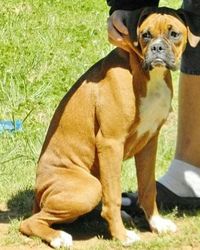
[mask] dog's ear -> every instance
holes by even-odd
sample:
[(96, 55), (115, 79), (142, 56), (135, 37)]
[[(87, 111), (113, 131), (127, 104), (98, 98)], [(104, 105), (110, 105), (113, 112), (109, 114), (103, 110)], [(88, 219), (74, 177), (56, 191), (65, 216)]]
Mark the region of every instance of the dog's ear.
[(127, 50), (130, 52), (132, 49), (139, 57), (143, 57), (142, 55), (140, 46), (138, 42), (138, 29), (141, 24), (148, 15), (152, 13), (155, 8), (153, 7), (145, 7), (147, 8), (136, 9), (138, 10), (131, 11), (124, 22), (128, 30), (129, 35), (128, 36), (124, 36), (126, 50)]
[(109, 41), (114, 45), (123, 49), (130, 53), (133, 51), (135, 51), (141, 58), (141, 53), (139, 47), (138, 48), (137, 35), (137, 31), (138, 21), (143, 10), (144, 9), (136, 9), (138, 10), (130, 11), (128, 12), (125, 20), (124, 21), (124, 25), (127, 27), (128, 31), (128, 35), (126, 35), (122, 34), (123, 38), (123, 42), (119, 42), (115, 40), (111, 40), (113, 39), (109, 37)]
[(184, 9), (180, 9), (176, 11), (178, 12), (177, 13), (182, 20), (185, 24), (187, 28), (188, 34), (188, 40), (189, 44), (193, 47), (196, 47), (200, 41), (200, 16), (195, 14), (188, 11), (182, 10)]
[(143, 8), (132, 11), (130, 13), (125, 21), (125, 24), (128, 30), (131, 41), (135, 44), (133, 45), (138, 45), (138, 28), (147, 16), (152, 13), (155, 9), (155, 7), (145, 7), (147, 8)]

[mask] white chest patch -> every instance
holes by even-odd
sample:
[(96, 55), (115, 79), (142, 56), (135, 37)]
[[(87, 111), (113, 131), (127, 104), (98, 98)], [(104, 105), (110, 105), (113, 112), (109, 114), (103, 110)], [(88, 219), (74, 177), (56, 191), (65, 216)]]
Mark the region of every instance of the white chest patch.
[(147, 84), (147, 95), (143, 98), (141, 98), (140, 107), (139, 106), (140, 122), (137, 131), (139, 137), (143, 135), (145, 132), (149, 132), (151, 136), (157, 129), (163, 120), (167, 118), (171, 105), (171, 91), (168, 87), (165, 81), (161, 76), (163, 75), (163, 72), (158, 72), (163, 69), (159, 69), (155, 69), (150, 72), (150, 79), (151, 79)]

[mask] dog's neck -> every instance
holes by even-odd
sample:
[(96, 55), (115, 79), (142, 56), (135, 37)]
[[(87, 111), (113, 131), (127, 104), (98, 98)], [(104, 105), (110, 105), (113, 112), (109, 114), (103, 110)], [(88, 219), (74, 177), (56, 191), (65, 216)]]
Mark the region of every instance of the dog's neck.
[[(135, 91), (135, 93), (138, 93), (138, 96), (146, 96), (147, 92), (147, 89), (149, 89), (149, 87), (153, 90), (157, 85), (157, 88), (159, 84), (166, 84), (172, 89), (171, 83), (170, 78), (171, 80), (171, 74), (169, 69), (162, 67), (157, 67), (149, 71), (143, 69), (142, 66), (142, 59), (138, 55), (134, 53), (130, 53), (129, 56), (130, 69), (133, 76), (133, 83)], [(151, 87), (146, 85), (152, 85)]]

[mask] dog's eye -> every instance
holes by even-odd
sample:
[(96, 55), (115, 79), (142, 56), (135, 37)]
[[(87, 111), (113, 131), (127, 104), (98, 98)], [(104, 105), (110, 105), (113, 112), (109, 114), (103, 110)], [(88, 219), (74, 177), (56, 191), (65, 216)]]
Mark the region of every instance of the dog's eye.
[(142, 38), (146, 41), (150, 40), (152, 37), (150, 32), (148, 31), (143, 33), (142, 34)]
[(169, 32), (169, 37), (175, 40), (179, 39), (180, 37), (180, 33), (176, 32), (172, 30)]

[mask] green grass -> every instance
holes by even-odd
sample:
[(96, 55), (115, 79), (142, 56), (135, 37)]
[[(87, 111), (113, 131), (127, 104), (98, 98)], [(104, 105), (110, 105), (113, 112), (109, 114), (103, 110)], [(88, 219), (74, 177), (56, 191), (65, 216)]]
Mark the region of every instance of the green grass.
[[(0, 134), (0, 205), (0, 223), (4, 224), (9, 223), (9, 231), (5, 234), (0, 243), (0, 249), (4, 245), (12, 246), (26, 244), (27, 240), (19, 234), (17, 230), (21, 218), (30, 214), (32, 202), (35, 177), (35, 168), (47, 128), (55, 108), (62, 97), (83, 72), (99, 59), (106, 55), (113, 47), (107, 42), (106, 23), (108, 11), (105, 1), (85, 0), (64, 1), (58, 0), (1, 0), (0, 7), (0, 119), (23, 119), (23, 131), (16, 133), (6, 133)], [(180, 246), (200, 247), (200, 215), (193, 213), (180, 216), (175, 212), (167, 215), (178, 223), (183, 233), (179, 233), (175, 236), (169, 235), (154, 237), (150, 240), (146, 239), (130, 249), (181, 249)], [(175, 97), (173, 103), (174, 113), (172, 113), (163, 129), (160, 137), (157, 162), (157, 176), (161, 176), (167, 168), (173, 156), (175, 147), (176, 129), (177, 91), (178, 73), (174, 74)], [(136, 185), (133, 160), (124, 163), (122, 182), (123, 190), (136, 190)], [(117, 243), (102, 240), (97, 244), (86, 249), (123, 249)], [(179, 8), (180, 1), (170, 1), (171, 7)], [(165, 6), (169, 1), (164, 1), (160, 3)], [(41, 241), (34, 240), (37, 246)]]
[(55, 109), (64, 94), (84, 71), (91, 65), (106, 54), (110, 50), (110, 46), (107, 41), (106, 28), (106, 20), (107, 12), (105, 3), (98, 4), (93, 1), (73, 1), (73, 3), (66, 1), (39, 1), (1, 1), (0, 6), (1, 11), (0, 52), (1, 71), (0, 72), (0, 119), (19, 119), (24, 120), (22, 133), (10, 134), (2, 134), (0, 137), (0, 142), (3, 146), (0, 150), (1, 179), (0, 200), (5, 201), (12, 195), (17, 194), (19, 190), (23, 190), (33, 186), (35, 176), (34, 172), (36, 163), (48, 124)]

